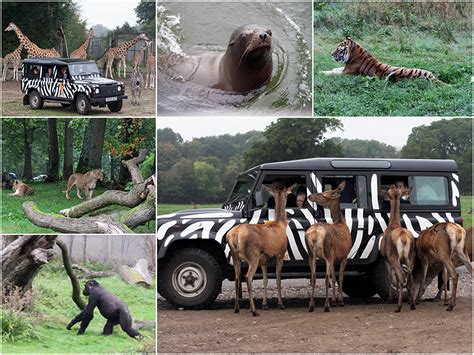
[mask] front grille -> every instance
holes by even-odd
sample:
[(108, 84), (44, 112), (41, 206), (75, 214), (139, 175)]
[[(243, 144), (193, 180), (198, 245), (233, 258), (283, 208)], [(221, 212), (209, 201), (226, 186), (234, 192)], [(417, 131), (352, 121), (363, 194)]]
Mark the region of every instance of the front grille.
[(99, 94), (96, 96), (101, 97), (106, 97), (122, 95), (124, 90), (123, 89), (119, 92), (117, 89), (118, 85), (116, 84), (112, 84), (108, 85), (101, 85), (99, 88)]

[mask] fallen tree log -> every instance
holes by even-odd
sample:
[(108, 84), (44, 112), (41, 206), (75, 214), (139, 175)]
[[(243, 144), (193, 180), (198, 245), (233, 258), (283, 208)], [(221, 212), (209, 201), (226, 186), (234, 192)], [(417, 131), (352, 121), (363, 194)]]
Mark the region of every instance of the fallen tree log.
[(113, 276), (117, 274), (116, 272), (107, 272), (93, 271), (83, 266), (81, 266), (77, 264), (73, 264), (71, 268), (78, 270), (82, 272), (82, 275), (79, 276), (80, 278), (89, 279), (104, 277), (109, 277)]

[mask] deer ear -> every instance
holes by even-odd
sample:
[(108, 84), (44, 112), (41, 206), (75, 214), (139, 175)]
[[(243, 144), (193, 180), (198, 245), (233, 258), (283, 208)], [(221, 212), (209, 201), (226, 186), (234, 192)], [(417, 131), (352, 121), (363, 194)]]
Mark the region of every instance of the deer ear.
[(379, 191), (383, 197), (388, 196), (388, 191), (384, 189), (379, 189)]
[(340, 192), (344, 190), (346, 185), (346, 181), (344, 179), (339, 185), (336, 190), (338, 190)]
[(293, 189), (295, 188), (297, 184), (296, 183), (291, 186), (287, 188), (286, 189), (286, 193), (287, 195), (291, 194)]
[(267, 186), (266, 185), (262, 185), (265, 190), (272, 196), (274, 196), (273, 190)]
[(332, 198), (340, 198), (341, 192), (339, 189), (336, 189), (331, 195)]

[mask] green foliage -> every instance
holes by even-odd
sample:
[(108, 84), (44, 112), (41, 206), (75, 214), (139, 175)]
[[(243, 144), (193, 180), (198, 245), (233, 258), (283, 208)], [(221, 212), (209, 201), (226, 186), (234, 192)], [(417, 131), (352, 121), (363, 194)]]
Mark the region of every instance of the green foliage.
[(271, 162), (296, 159), (301, 159), (313, 157), (340, 156), (340, 149), (329, 140), (324, 139), (324, 134), (330, 131), (334, 131), (342, 126), (340, 121), (333, 118), (281, 118), (269, 125), (264, 132), (261, 140), (255, 142), (244, 154), (244, 161), (247, 168), (266, 162)]
[(145, 24), (153, 22), (156, 16), (156, 7), (155, 9), (156, 4), (155, 1), (151, 0), (140, 0), (140, 2), (134, 10), (139, 20), (138, 22), (142, 24)]
[[(67, 0), (59, 2), (50, 1), (48, 2), (2, 2), (2, 21), (5, 28), (10, 22), (14, 22), (29, 39), (40, 47), (47, 49), (54, 47), (59, 50), (60, 54), (65, 55), (65, 52), (61, 54), (63, 46), (62, 37), (59, 32), (59, 28), (62, 27), (67, 37), (69, 49), (71, 51), (79, 46), (84, 38), (86, 33), (85, 22), (80, 20), (78, 5), (71, 0)], [(2, 56), (14, 50), (19, 45), (17, 37), (13, 31), (11, 32), (3, 32), (2, 39)], [(27, 53), (24, 49), (23, 53)]]
[[(47, 213), (58, 213), (61, 209), (69, 208), (79, 203), (75, 193), (75, 188), (70, 192), (71, 200), (65, 199), (66, 182), (60, 182), (56, 183), (31, 183), (29, 184), (35, 191), (34, 196), (14, 197), (8, 195), (12, 190), (1, 190), (1, 212), (2, 232), (11, 234), (28, 233), (38, 234), (45, 233), (56, 233), (52, 230), (35, 226), (27, 219), (22, 209), (22, 204), (27, 201), (31, 201), (35, 202), (40, 210)], [(149, 233), (155, 231), (155, 222), (153, 221), (147, 225), (138, 227), (134, 232), (141, 233)], [(111, 206), (103, 210), (107, 211), (111, 210), (116, 211), (126, 210), (128, 208), (116, 206)], [(94, 191), (94, 196), (104, 193), (105, 189), (98, 186)], [(84, 197), (84, 193), (80, 194)]]
[[(353, 4), (346, 3), (328, 4), (319, 4), (315, 8), (314, 95), (315, 115), (332, 116), (443, 116), (471, 115), (471, 43), (470, 24), (471, 12), (470, 7), (460, 3), (384, 3), (366, 2)], [(449, 85), (433, 84), (422, 79), (408, 80), (395, 83), (382, 81), (376, 78), (348, 75), (326, 75), (319, 72), (343, 66), (343, 63), (335, 63), (330, 55), (347, 34), (351, 36), (380, 61), (395, 66), (426, 69), (432, 71), (435, 76)]]
[(400, 153), (402, 158), (437, 159), (453, 159), (457, 162), (459, 170), (461, 192), (465, 194), (472, 194), (472, 119), (468, 118), (454, 118), (435, 121), (429, 125), (424, 125), (413, 128), (412, 132), (409, 136), (406, 144), (402, 149)]
[[(139, 330), (146, 338), (140, 342), (129, 337), (117, 326), (112, 335), (105, 337), (101, 334), (106, 320), (96, 310), (92, 321), (83, 336), (76, 336), (78, 324), (70, 331), (65, 328), (67, 324), (79, 311), (71, 298), (71, 283), (65, 272), (53, 272), (46, 266), (40, 270), (33, 282), (33, 288), (35, 292), (35, 304), (33, 309), (24, 314), (29, 320), (30, 327), (34, 327), (35, 337), (27, 337), (15, 338), (12, 342), (4, 337), (3, 348), (3, 353), (15, 353), (19, 352), (28, 353), (50, 352), (61, 353), (69, 352), (80, 353), (134, 353), (140, 350), (143, 351), (154, 352), (155, 329), (148, 327)], [(148, 289), (136, 286), (129, 286), (117, 276), (100, 278), (99, 282), (106, 288), (115, 294), (126, 302), (134, 320), (156, 320), (155, 305), (155, 285)], [(91, 269), (100, 270), (107, 268), (97, 263)], [(60, 257), (59, 256), (53, 263), (61, 266)], [(82, 287), (85, 281), (80, 281)], [(6, 311), (3, 307), (2, 314)], [(86, 267), (92, 267), (88, 263)]]
[(164, 215), (184, 210), (199, 208), (221, 208), (223, 204), (169, 204), (159, 203), (157, 206), (157, 211), (158, 215)]
[(142, 175), (144, 179), (146, 179), (155, 173), (155, 154), (148, 154), (144, 162), (140, 165), (140, 170)]
[(195, 161), (193, 165), (196, 179), (195, 182), (197, 186), (197, 191), (201, 201), (204, 200), (204, 201), (208, 200), (212, 201), (217, 199), (220, 195), (223, 190), (220, 179), (219, 174), (219, 169), (215, 166), (205, 161)]
[(341, 147), (343, 157), (358, 158), (398, 158), (399, 154), (396, 147), (374, 140), (351, 139), (331, 138), (334, 144)]
[(468, 228), (472, 226), (472, 222), (473, 218), (472, 214), (472, 210), (474, 206), (474, 200), (473, 196), (461, 196), (461, 214), (464, 220), (463, 225), (463, 227), (467, 229)]

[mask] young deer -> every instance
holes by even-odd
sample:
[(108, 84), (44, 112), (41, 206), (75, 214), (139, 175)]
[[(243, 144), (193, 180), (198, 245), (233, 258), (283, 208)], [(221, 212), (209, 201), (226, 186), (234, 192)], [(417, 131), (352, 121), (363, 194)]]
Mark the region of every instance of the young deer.
[(268, 310), (267, 299), (267, 287), (268, 283), (267, 272), (267, 264), (270, 259), (275, 259), (276, 263), (276, 280), (278, 292), (278, 305), (280, 309), (284, 309), (281, 294), (281, 272), (288, 241), (286, 234), (286, 228), (288, 223), (285, 209), (288, 195), (290, 194), (294, 186), (286, 188), (282, 181), (275, 181), (272, 185), (272, 189), (267, 191), (275, 198), (275, 221), (270, 221), (264, 224), (244, 224), (233, 227), (226, 235), (227, 242), (230, 248), (234, 266), (236, 294), (235, 303), (235, 313), (240, 312), (240, 299), (242, 294), (241, 275), (241, 264), (243, 259), (249, 264), (246, 276), (251, 311), (254, 316), (258, 316), (254, 303), (252, 291), (252, 286), (253, 276), (260, 265), (263, 273), (264, 293), (262, 308)]
[(388, 276), (387, 279), (387, 285), (389, 292), (389, 302), (391, 302), (392, 294), (391, 290), (392, 276), (395, 272), (398, 286), (398, 303), (395, 312), (401, 312), (403, 296), (403, 284), (405, 277), (401, 264), (404, 263), (408, 270), (407, 277), (407, 286), (409, 293), (411, 308), (412, 310), (416, 309), (413, 288), (412, 272), (415, 264), (415, 240), (413, 234), (407, 229), (401, 227), (400, 218), (400, 198), (410, 193), (411, 189), (403, 188), (398, 187), (392, 184), (388, 190), (381, 190), (382, 193), (390, 198), (390, 214), (389, 223), (384, 233), (380, 246), (381, 254), (385, 257)]
[(326, 270), (325, 281), (326, 287), (325, 312), (329, 312), (329, 294), (330, 274), (332, 278), (332, 302), (336, 302), (335, 290), (336, 284), (336, 280), (334, 267), (335, 263), (340, 263), (339, 278), (339, 289), (338, 302), (339, 306), (344, 306), (342, 291), (343, 285), (343, 275), (347, 260), (348, 255), (352, 246), (352, 240), (351, 235), (340, 209), (340, 196), (345, 187), (346, 182), (342, 181), (336, 189), (309, 195), (308, 199), (324, 207), (329, 207), (334, 224), (314, 224), (305, 232), (305, 239), (308, 251), (309, 263), (311, 271), (311, 294), (309, 308), (309, 312), (314, 311), (314, 293), (316, 281), (316, 258), (324, 259), (326, 264)]
[[(455, 305), (458, 276), (453, 260), (457, 257), (461, 263), (464, 264), (472, 275), (472, 266), (467, 254), (466, 237), (466, 230), (457, 224), (450, 222), (438, 223), (421, 232), (416, 243), (416, 252), (421, 265), (421, 269), (414, 272), (414, 277), (419, 287), (417, 301), (419, 301), (426, 289), (427, 285), (425, 282), (429, 266), (435, 266), (440, 262), (443, 266), (443, 272), (445, 276), (449, 275), (453, 279), (452, 292), (447, 310), (452, 311)], [(445, 289), (448, 278), (444, 277)]]

